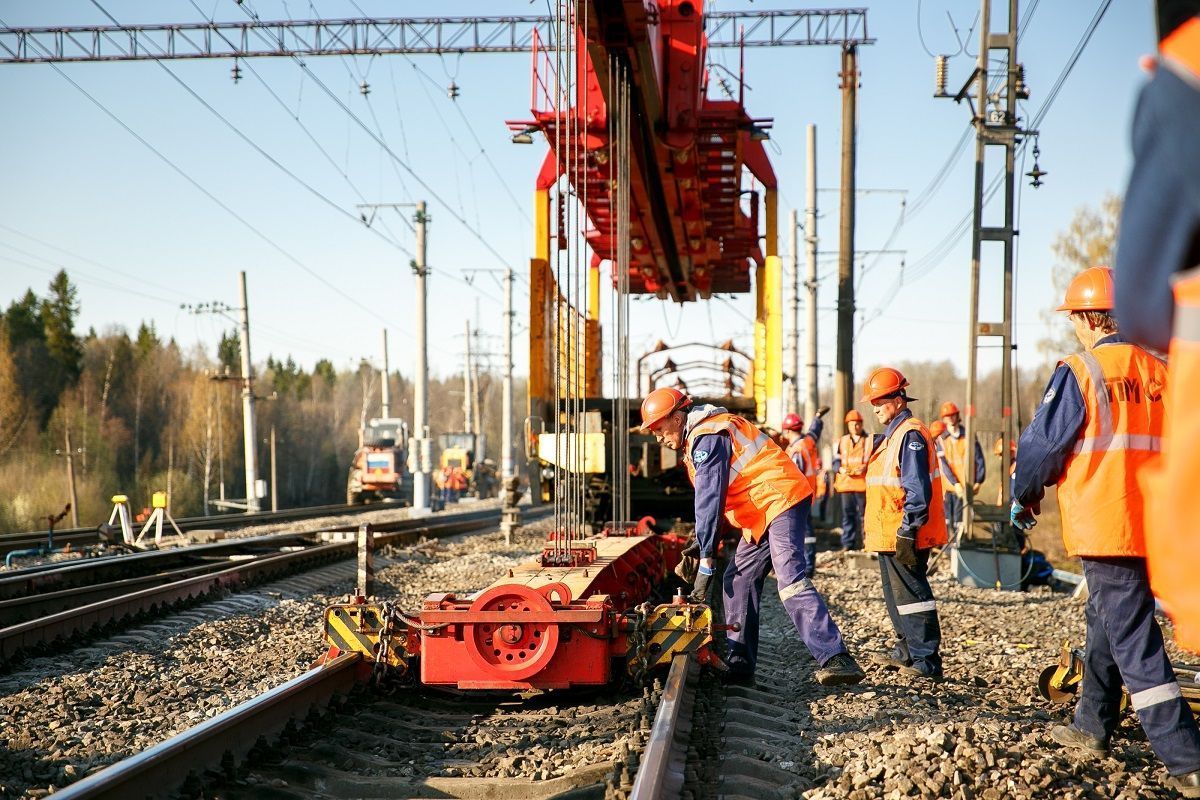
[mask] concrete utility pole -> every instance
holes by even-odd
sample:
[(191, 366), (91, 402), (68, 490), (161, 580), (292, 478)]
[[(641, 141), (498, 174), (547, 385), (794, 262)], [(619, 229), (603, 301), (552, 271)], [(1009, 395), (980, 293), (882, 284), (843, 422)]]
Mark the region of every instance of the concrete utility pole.
[(270, 429), (270, 460), (271, 482), (270, 492), (271, 494), (271, 508), (272, 512), (278, 511), (277, 472), (276, 447), (276, 429), (273, 423)]
[(505, 535), (506, 544), (511, 544), (511, 533), (520, 523), (519, 509), (511, 501), (516, 495), (516, 482), (512, 423), (513, 403), (513, 330), (515, 322), (515, 313), (513, 307), (513, 289), (514, 273), (512, 267), (507, 267), (504, 276), (504, 303), (505, 307), (504, 344), (504, 367), (502, 391), (502, 434), (501, 467), (502, 515), (501, 527)]
[(807, 127), (807, 153), (806, 210), (805, 232), (807, 279), (805, 283), (807, 294), (806, 306), (808, 326), (807, 333), (806, 393), (804, 409), (805, 420), (810, 420), (815, 416), (819, 403), (818, 382), (817, 267), (818, 234), (817, 223), (817, 161), (816, 126), (810, 123)]
[(240, 342), (242, 385), (242, 398), (244, 425), (244, 446), (246, 493), (246, 512), (251, 513), (260, 511), (260, 503), (257, 494), (257, 472), (253, 382), (249, 333), (249, 317), (246, 272), (240, 271), (240, 313), (241, 331)]
[(383, 367), (381, 385), (381, 418), (390, 418), (390, 391), (389, 378), (390, 372), (388, 346), (388, 337), (386, 327), (382, 333), (383, 357)]
[(834, 386), (834, 441), (845, 433), (844, 416), (854, 403), (853, 341), (855, 309), (854, 286), (855, 177), (856, 145), (856, 102), (858, 83), (856, 45), (850, 44), (843, 48), (841, 77), (842, 100), (842, 121), (840, 231), (838, 279), (836, 370), (837, 374)]
[(465, 360), (463, 378), (463, 397), (464, 431), (469, 434), (475, 432), (473, 425), (472, 391), (472, 362), (470, 321), (468, 319), (465, 324), (466, 340)]
[(65, 429), (65, 452), (69, 494), (72, 519), (72, 526), (76, 528), (80, 526), (79, 519), (76, 480), (73, 461), (74, 453), (71, 440), (70, 428), (68, 424)]
[(427, 229), (428, 218), (425, 201), (420, 201), (416, 204), (415, 223), (416, 251), (414, 263), (416, 307), (416, 334), (417, 340), (414, 385), (414, 435), (415, 457), (413, 509), (419, 512), (429, 510), (432, 448), (428, 427), (428, 354), (427, 349), (426, 288), (427, 268), (426, 263)]
[(798, 227), (798, 214), (794, 208), (789, 213), (789, 235), (792, 275), (792, 280), (789, 290), (789, 299), (791, 311), (791, 335), (785, 338), (785, 350), (790, 348), (791, 384), (788, 394), (788, 412), (800, 413), (803, 409), (800, 400), (799, 310), (800, 304), (800, 261)]

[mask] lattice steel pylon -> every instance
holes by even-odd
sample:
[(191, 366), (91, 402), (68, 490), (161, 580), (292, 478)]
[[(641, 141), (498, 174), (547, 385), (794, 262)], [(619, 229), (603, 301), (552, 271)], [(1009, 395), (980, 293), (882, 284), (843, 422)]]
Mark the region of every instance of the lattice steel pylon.
[[(1018, 0), (1007, 0), (1007, 29), (996, 34), (991, 27), (992, 0), (982, 0), (978, 61), (974, 71), (953, 99), (969, 103), (976, 132), (976, 148), (969, 312), (967, 384), (965, 409), (966, 475), (961, 477), (966, 494), (959, 537), (973, 534), (976, 522), (1009, 527), (1008, 508), (1011, 486), (1008, 478), (1012, 463), (1010, 444), (1014, 441), (1013, 410), (1015, 406), (1013, 372), (1013, 286), (1015, 230), (1015, 151), (1021, 137), (1032, 134), (1018, 125), (1017, 104), (1024, 91), (1017, 55), (1018, 23)], [(1001, 445), (998, 505), (980, 500), (972, 489), (977, 480), (974, 447), (980, 431), (999, 434)], [(1002, 379), (999, 418), (978, 416), (979, 351), (990, 346), (982, 340), (1000, 338)], [(985, 243), (997, 243), (1001, 250), (1001, 321), (980, 321), (981, 267)], [(999, 186), (1003, 194), (1003, 216), (1001, 224), (985, 224), (984, 207), (992, 191), (984, 175), (989, 148), (1002, 150), (1004, 172)], [(997, 553), (996, 527), (988, 527), (993, 553)], [(944, 77), (944, 61), (939, 59), (939, 90)], [(996, 588), (1001, 588), (1000, 568), (996, 563)], [(996, 85), (988, 86), (991, 77), (996, 77)], [(990, 68), (992, 63), (1001, 63), (1002, 67)], [(975, 103), (971, 99), (972, 87), (975, 91)]]

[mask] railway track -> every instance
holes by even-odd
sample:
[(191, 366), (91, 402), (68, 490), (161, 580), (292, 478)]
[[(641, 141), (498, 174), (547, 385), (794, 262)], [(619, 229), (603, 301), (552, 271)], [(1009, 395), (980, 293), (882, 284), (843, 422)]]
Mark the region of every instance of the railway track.
[[(61, 642), (73, 641), (99, 630), (110, 630), (124, 620), (132, 620), (185, 603), (356, 556), (357, 549), (355, 541), (321, 542), (307, 536), (285, 534), (184, 549), (132, 555), (34, 570), (0, 578), (0, 620), (19, 620), (0, 629), (0, 665)], [(374, 526), (376, 548), (409, 543), (424, 537), (440, 537), (494, 526), (499, 521), (499, 510), (490, 509), (436, 518), (410, 519)], [(119, 577), (99, 583), (85, 583), (89, 577), (123, 575), (137, 566), (161, 562), (169, 562), (167, 570), (133, 578)], [(196, 552), (214, 557), (258, 552), (242, 561), (223, 560), (178, 568), (179, 559), (196, 558)], [(50, 587), (52, 591), (29, 594), (30, 589)], [(342, 526), (332, 530), (349, 530), (353, 528)]]
[[(349, 505), (339, 504), (253, 513), (212, 515), (177, 519), (176, 523), (182, 532), (207, 529), (234, 530), (253, 526), (292, 521), (306, 520), (330, 516), (353, 515), (385, 509), (401, 507), (394, 504), (371, 504)], [(0, 557), (19, 550), (37, 549), (47, 544), (50, 531), (33, 531), (16, 533), (0, 534)], [(75, 549), (99, 544), (101, 540), (97, 527), (87, 528), (68, 528), (54, 531), (53, 540), (55, 548), (69, 547)]]
[[(604, 706), (594, 706), (595, 692), (529, 698), (441, 695), (407, 687), (375, 692), (364, 686), (369, 672), (352, 653), (292, 680), (209, 721), (94, 774), (56, 794), (65, 800), (142, 796), (149, 785), (194, 796), (231, 798), (290, 797), (494, 798), (501, 797), (626, 797), (649, 800), (678, 797), (684, 780), (688, 726), (697, 669), (687, 656), (676, 657), (663, 688), (639, 695), (603, 697)], [(585, 747), (599, 738), (618, 743), (618, 760), (588, 759)], [(514, 762), (543, 759), (536, 783), (508, 776)], [(557, 765), (571, 759), (569, 768)]]

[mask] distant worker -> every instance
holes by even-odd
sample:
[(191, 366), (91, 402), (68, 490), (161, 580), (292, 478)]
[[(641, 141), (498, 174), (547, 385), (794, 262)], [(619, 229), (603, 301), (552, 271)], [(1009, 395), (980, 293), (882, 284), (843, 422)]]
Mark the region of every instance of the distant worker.
[(691, 596), (692, 601), (710, 603), (710, 584), (715, 567), (717, 532), (721, 517), (743, 535), (725, 570), (721, 588), (726, 622), (740, 627), (728, 633), (729, 680), (753, 684), (757, 659), (761, 594), (768, 571), (774, 570), (783, 607), (820, 668), (816, 672), (817, 681), (826, 686), (858, 683), (866, 676), (849, 652), (819, 592), (805, 575), (804, 538), (812, 493), (809, 483), (783, 451), (752, 423), (717, 406), (694, 406), (690, 397), (674, 389), (664, 388), (650, 392), (641, 405), (642, 429), (654, 434), (661, 445), (683, 453), (683, 461), (695, 489), (696, 555), (700, 558)]
[(863, 548), (862, 529), (866, 500), (866, 469), (873, 442), (864, 432), (863, 417), (857, 410), (851, 409), (845, 416), (844, 420), (848, 431), (839, 442), (833, 465), (835, 471), (834, 488), (840, 497), (841, 509), (841, 546), (844, 551), (859, 550)]
[(438, 471), (434, 473), (435, 484), (440, 491), (443, 505), (444, 506), (450, 503), (452, 490), (451, 483), (451, 467), (445, 466)]
[[(966, 486), (968, 479), (968, 454), (969, 448), (966, 438), (965, 426), (961, 423), (959, 408), (952, 402), (944, 402), (940, 409), (940, 416), (946, 433), (939, 439), (942, 453), (941, 466), (944, 483), (948, 488), (946, 495), (948, 527), (955, 530), (961, 521), (967, 495)], [(975, 473), (972, 483), (972, 495), (977, 494), (986, 474), (986, 464), (982, 448), (976, 438), (974, 443)]]
[(803, 423), (799, 415), (792, 413), (785, 415), (782, 424), (785, 453), (799, 469), (807, 479), (813, 499), (810, 503), (810, 512), (806, 519), (804, 538), (806, 566), (805, 577), (811, 578), (815, 574), (816, 548), (817, 541), (812, 521), (812, 505), (820, 493), (821, 463), (817, 443), (823, 430), (823, 415), (829, 411), (828, 406), (822, 406), (805, 432), (801, 433)]
[(933, 441), (928, 429), (906, 406), (915, 399), (905, 393), (909, 383), (900, 371), (886, 366), (872, 370), (864, 386), (863, 401), (872, 404), (874, 415), (885, 432), (876, 435), (866, 472), (865, 549), (879, 553), (883, 595), (898, 641), (889, 654), (877, 654), (876, 662), (913, 676), (937, 680), (943, 677), (940, 622), (927, 574), (930, 550), (948, 541), (942, 506), (942, 487)]
[(462, 496), (466, 493), (468, 486), (468, 481), (464, 470), (458, 466), (452, 466), (450, 474), (451, 498), (450, 502), (457, 503)]
[(1200, 653), (1200, 582), (1196, 578), (1200, 549), (1200, 494), (1196, 487), (1200, 472), (1200, 417), (1193, 406), (1200, 391), (1200, 276), (1195, 269), (1200, 263), (1200, 73), (1200, 0), (1157, 0), (1158, 67), (1141, 92), (1133, 122), (1132, 139), (1134, 160), (1120, 220), (1115, 266), (1116, 310), (1122, 329), (1133, 342), (1170, 354), (1161, 471), (1147, 480), (1147, 558), (1152, 588), (1173, 620), (1176, 640), (1181, 647)]
[(1106, 754), (1119, 723), (1123, 683), (1151, 745), (1170, 773), (1169, 786), (1200, 798), (1200, 734), (1167, 657), (1147, 576), (1143, 496), (1137, 477), (1156, 462), (1164, 417), (1163, 393), (1168, 373), (1162, 361), (1123, 337), (1113, 316), (1113, 279), (1108, 267), (1093, 267), (1080, 272), (1071, 282), (1059, 311), (1065, 310), (1084, 351), (1066, 357), (1056, 368), (1031, 423), (1021, 435), (1010, 517), (1015, 526), (1027, 530), (1035, 525), (1045, 487), (1056, 483), (1063, 538), (1068, 555), (1081, 557), (1089, 594), (1086, 610), (1087, 630), (1084, 676), (1072, 724), (1051, 728), (1054, 741), (1097, 758)]

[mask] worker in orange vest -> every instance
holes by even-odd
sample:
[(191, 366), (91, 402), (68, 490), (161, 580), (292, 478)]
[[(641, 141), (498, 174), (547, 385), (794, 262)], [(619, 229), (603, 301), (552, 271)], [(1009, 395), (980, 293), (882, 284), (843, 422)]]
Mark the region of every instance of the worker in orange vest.
[[(808, 481), (814, 502), (823, 492), (820, 481), (822, 466), (817, 444), (823, 429), (823, 415), (829, 411), (829, 406), (821, 406), (806, 432), (801, 433), (803, 423), (799, 415), (792, 413), (786, 414), (782, 421), (783, 435), (785, 442), (785, 453), (800, 470)], [(817, 541), (812, 521), (812, 509), (810, 503), (810, 513), (806, 520), (807, 526), (804, 536), (806, 567), (805, 577), (811, 578), (815, 574), (816, 546)]]
[(753, 684), (757, 658), (761, 594), (768, 571), (774, 570), (782, 605), (819, 667), (814, 677), (823, 685), (858, 684), (866, 676), (849, 653), (823, 599), (806, 574), (804, 538), (812, 493), (810, 483), (769, 436), (747, 420), (720, 407), (694, 404), (688, 396), (670, 387), (651, 391), (641, 405), (642, 427), (666, 447), (683, 453), (683, 461), (695, 489), (695, 542), (689, 549), (700, 560), (690, 598), (696, 602), (710, 603), (710, 583), (715, 570), (717, 531), (722, 518), (742, 534), (735, 553), (723, 572), (722, 593), (726, 623), (738, 626), (727, 634), (729, 680)]
[(966, 499), (966, 484), (970, 481), (973, 494), (977, 493), (986, 475), (986, 464), (982, 449), (977, 439), (974, 443), (975, 456), (975, 473), (972, 481), (968, 474), (968, 445), (965, 435), (965, 427), (961, 422), (960, 412), (955, 403), (947, 401), (941, 405), (939, 415), (945, 431), (938, 439), (941, 456), (940, 464), (944, 485), (947, 489), (944, 500), (949, 529), (954, 530), (962, 520), (963, 509)]
[(839, 496), (841, 504), (841, 544), (844, 551), (862, 549), (862, 526), (866, 500), (866, 467), (873, 440), (865, 434), (862, 415), (856, 410), (852, 409), (846, 413), (844, 420), (848, 433), (841, 437), (833, 463), (835, 473), (834, 488)]
[(1056, 742), (1094, 757), (1104, 756), (1119, 722), (1123, 682), (1152, 748), (1171, 773), (1170, 786), (1200, 795), (1200, 734), (1165, 651), (1147, 575), (1143, 496), (1137, 476), (1157, 462), (1164, 415), (1165, 366), (1158, 358), (1123, 338), (1113, 317), (1113, 278), (1108, 267), (1093, 267), (1080, 272), (1071, 282), (1059, 311), (1065, 311), (1084, 350), (1061, 360), (1027, 429), (1021, 434), (1010, 517), (1017, 528), (1033, 528), (1045, 487), (1056, 483), (1066, 553), (1081, 558), (1089, 592), (1084, 676), (1073, 724), (1053, 727), (1050, 735)]
[(889, 654), (875, 654), (875, 662), (915, 677), (939, 680), (944, 676), (940, 649), (941, 629), (935, 599), (926, 574), (931, 548), (947, 543), (938, 461), (930, 432), (907, 406), (914, 399), (905, 392), (910, 382), (896, 369), (883, 366), (871, 372), (864, 386), (863, 401), (869, 403), (884, 432), (875, 436), (866, 471), (865, 549), (879, 553), (883, 595), (898, 641)]
[[(935, 452), (938, 458), (940, 467), (945, 458), (942, 440), (945, 435), (946, 425), (938, 418), (929, 424), (929, 431), (934, 443)], [(948, 533), (953, 533), (953, 526), (950, 519), (950, 513), (951, 503), (950, 498), (951, 492), (943, 479), (943, 507)]]
[(1200, 185), (1200, 107), (1200, 0), (1157, 0), (1158, 56), (1151, 80), (1142, 88), (1132, 129), (1134, 161), (1122, 210), (1115, 262), (1116, 312), (1123, 331), (1136, 343), (1170, 354), (1162, 458), (1158, 470), (1144, 476), (1147, 499), (1146, 549), (1151, 585), (1173, 622), (1177, 645), (1200, 654), (1200, 582), (1196, 579), (1200, 541), (1200, 494), (1196, 489), (1200, 474), (1200, 415), (1195, 414), (1194, 400), (1200, 390), (1200, 284), (1195, 268), (1200, 264), (1200, 197), (1195, 188)]

